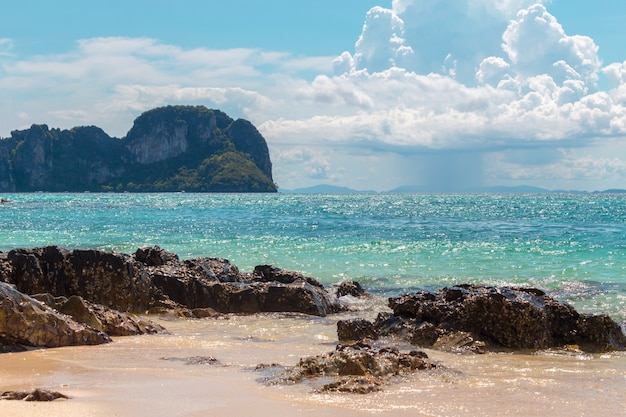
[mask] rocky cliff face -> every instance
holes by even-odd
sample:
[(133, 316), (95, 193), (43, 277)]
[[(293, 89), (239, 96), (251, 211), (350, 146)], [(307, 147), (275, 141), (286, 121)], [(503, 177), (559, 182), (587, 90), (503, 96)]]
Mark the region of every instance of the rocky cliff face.
[(210, 140), (216, 127), (216, 119), (215, 112), (202, 107), (168, 107), (155, 109), (142, 114), (135, 122), (133, 127), (128, 133), (125, 146), (132, 156), (135, 163), (148, 164), (176, 157), (186, 152), (191, 148), (199, 148)]
[[(93, 126), (76, 128), (69, 130), (50, 129), (45, 125), (33, 125), (30, 129), (12, 132), (11, 138), (0, 139), (0, 191), (203, 191), (276, 192), (276, 187), (272, 180), (271, 163), (266, 142), (250, 122), (243, 120), (235, 121), (219, 110), (211, 110), (201, 106), (169, 106), (151, 110), (139, 116), (125, 138), (121, 139), (112, 138), (99, 128)], [(219, 178), (207, 177), (205, 169), (210, 160), (212, 167), (226, 153), (227, 168), (219, 166), (211, 172), (219, 173)]]
[(11, 170), (11, 166), (9, 162), (10, 154), (10, 146), (8, 146), (8, 141), (0, 141), (0, 190), (4, 190), (10, 192), (15, 192), (15, 186)]
[(45, 180), (51, 173), (53, 165), (51, 157), (55, 132), (50, 132), (47, 125), (33, 125), (29, 130), (16, 133), (16, 139), (24, 138), (15, 149), (15, 153), (12, 160), (14, 168), (13, 173), (17, 188), (25, 187), (33, 189), (41, 188), (44, 184)]
[(228, 136), (233, 142), (237, 150), (250, 155), (258, 167), (262, 170), (264, 174), (271, 178), (271, 173), (272, 167), (269, 155), (269, 150), (265, 140), (255, 127), (248, 121), (240, 119), (233, 122), (229, 127), (227, 131)]

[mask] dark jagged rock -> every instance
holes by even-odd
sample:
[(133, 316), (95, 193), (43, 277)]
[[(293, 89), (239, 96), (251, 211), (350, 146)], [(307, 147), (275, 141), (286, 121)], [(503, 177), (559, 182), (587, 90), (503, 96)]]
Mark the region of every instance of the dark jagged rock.
[(277, 282), (285, 284), (290, 284), (299, 281), (304, 281), (316, 287), (324, 287), (314, 278), (305, 276), (301, 273), (296, 271), (287, 271), (271, 265), (260, 265), (255, 267), (254, 272), (251, 278), (253, 281), (264, 282)]
[(332, 302), (329, 294), (322, 288), (314, 286), (305, 281), (300, 280), (287, 284), (276, 282), (256, 282), (252, 281), (236, 282), (223, 282), (209, 281), (203, 277), (196, 277), (183, 273), (167, 275), (155, 275), (155, 284), (166, 298), (193, 309), (202, 308), (211, 308), (219, 312), (226, 313), (286, 312), (297, 312), (307, 314), (324, 316), (336, 310), (336, 306)]
[(278, 187), (273, 183), (270, 157), (266, 141), (250, 122), (243, 120), (234, 120), (219, 110), (210, 110), (203, 106), (167, 106), (148, 111), (139, 116), (124, 139), (111, 138), (100, 128), (93, 126), (76, 127), (70, 130), (50, 129), (45, 124), (33, 125), (28, 129), (12, 131), (10, 138), (0, 139), (0, 191), (9, 192), (53, 191), (157, 191), (238, 192), (276, 192)]
[(69, 317), (58, 312), (38, 301), (21, 293), (6, 283), (0, 282), (0, 345), (22, 345), (36, 347), (55, 347), (77, 345), (95, 345), (110, 342), (109, 336), (102, 332), (98, 331), (83, 324), (78, 323)]
[(4, 271), (0, 279), (15, 285), (21, 292), (29, 294), (49, 293), (54, 297), (69, 297), (76, 295), (89, 302), (125, 312), (140, 312), (164, 310), (188, 309), (192, 311), (199, 309), (212, 309), (220, 313), (294, 312), (323, 316), (339, 309), (334, 297), (316, 279), (291, 271), (286, 271), (270, 266), (256, 267), (254, 274), (242, 273), (227, 260), (219, 258), (199, 258), (180, 262), (175, 254), (169, 253), (158, 247), (141, 248), (133, 255), (91, 250), (69, 250), (53, 246), (41, 248), (12, 250), (0, 259), (0, 271)]
[(363, 319), (351, 319), (349, 320), (339, 320), (337, 323), (337, 332), (339, 341), (356, 341), (366, 339), (378, 339), (378, 334), (374, 326), (370, 321)]
[(23, 352), (28, 350), (25, 346), (21, 345), (13, 344), (3, 344), (3, 342), (0, 338), (0, 353), (12, 353)]
[(219, 258), (201, 258), (186, 261), (182, 263), (161, 268), (151, 268), (149, 273), (155, 286), (163, 297), (176, 303), (192, 309), (211, 308), (220, 313), (293, 312), (324, 316), (339, 309), (331, 296), (320, 283), (314, 279), (293, 271), (286, 271), (267, 265), (256, 267), (253, 274), (244, 274), (239, 272), (238, 268), (227, 260)]
[(369, 296), (368, 294), (362, 286), (358, 282), (354, 281), (345, 281), (347, 282), (342, 282), (338, 285), (336, 293), (337, 297), (350, 296), (357, 298), (361, 298)]
[(419, 346), (433, 346), (448, 350), (483, 352), (485, 347), (519, 349), (543, 349), (568, 345), (577, 345), (585, 351), (598, 352), (626, 349), (626, 337), (618, 325), (609, 316), (580, 314), (572, 307), (550, 297), (539, 289), (498, 287), (474, 285), (459, 285), (439, 290), (435, 294), (424, 291), (389, 299), (389, 305), (393, 311), (393, 315), (380, 315), (373, 326), (377, 334), (382, 336), (397, 335)]
[(68, 399), (69, 397), (65, 395), (58, 392), (54, 391), (40, 389), (36, 389), (30, 392), (24, 391), (5, 391), (0, 394), (0, 400), (11, 400), (30, 401), (45, 402), (54, 401), (60, 399)]
[(150, 247), (144, 247), (137, 249), (134, 255), (135, 259), (140, 262), (148, 266), (161, 266), (165, 265), (178, 263), (179, 261), (178, 255), (163, 250), (157, 246)]
[(388, 382), (391, 377), (423, 370), (436, 368), (435, 364), (429, 361), (428, 357), (424, 352), (418, 351), (402, 352), (394, 347), (375, 348), (366, 343), (357, 343), (350, 345), (338, 345), (335, 351), (320, 355), (300, 359), (297, 365), (285, 368), (268, 379), (268, 383), (297, 383), (322, 377), (334, 379), (330, 382), (323, 384), (317, 391), (324, 392), (333, 391), (357, 393), (363, 394), (382, 390), (384, 384)]
[(144, 264), (135, 260), (132, 256), (118, 253), (83, 249), (69, 250), (55, 246), (49, 246), (43, 248), (10, 250), (6, 258), (11, 270), (5, 281), (15, 285), (19, 291), (28, 294), (49, 293), (55, 296), (69, 296), (76, 295), (91, 302), (104, 305), (117, 310), (142, 312), (149, 308), (153, 293), (153, 287), (146, 273)]
[(140, 318), (132, 314), (111, 309), (100, 304), (91, 303), (75, 295), (68, 298), (64, 297), (54, 297), (49, 294), (37, 294), (32, 297), (37, 299), (58, 311), (71, 317), (76, 321), (87, 325), (95, 329), (103, 332), (111, 336), (124, 336), (148, 334), (153, 334), (167, 331), (162, 326), (150, 320)]

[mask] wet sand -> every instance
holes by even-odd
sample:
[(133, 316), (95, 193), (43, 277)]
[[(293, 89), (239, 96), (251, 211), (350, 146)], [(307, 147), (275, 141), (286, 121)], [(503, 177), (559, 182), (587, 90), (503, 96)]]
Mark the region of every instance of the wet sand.
[[(367, 395), (345, 394), (314, 394), (312, 385), (268, 386), (259, 381), (262, 375), (253, 370), (258, 363), (294, 364), (303, 356), (319, 354), (334, 349), (336, 342), (336, 320), (340, 317), (320, 318), (285, 315), (257, 315), (253, 316), (234, 316), (227, 320), (169, 320), (161, 322), (171, 333), (162, 335), (116, 338), (114, 343), (102, 346), (61, 348), (0, 355), (0, 390), (45, 388), (58, 391), (72, 398), (48, 403), (0, 401), (0, 415), (17, 417), (132, 416), (206, 416), (217, 415), (240, 416), (370, 416), (615, 416), (626, 415), (626, 357), (623, 353), (603, 355), (588, 355), (569, 353), (458, 355), (427, 350), (428, 355), (445, 366), (440, 370), (419, 373), (396, 381), (382, 392)], [(185, 358), (198, 357), (215, 357), (220, 363), (187, 365)]]

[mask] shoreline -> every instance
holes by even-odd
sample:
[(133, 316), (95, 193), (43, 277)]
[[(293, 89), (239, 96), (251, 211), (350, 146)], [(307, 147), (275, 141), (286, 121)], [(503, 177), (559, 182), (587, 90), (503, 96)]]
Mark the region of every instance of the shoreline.
[[(348, 417), (378, 415), (403, 416), (545, 416), (548, 409), (550, 416), (592, 415), (620, 415), (624, 410), (622, 394), (626, 391), (626, 356), (623, 352), (607, 354), (586, 354), (549, 351), (534, 353), (462, 355), (425, 349), (429, 356), (445, 365), (441, 370), (397, 379), (381, 392), (364, 395), (335, 393), (315, 394), (309, 384), (267, 386), (258, 381), (262, 375), (253, 370), (258, 363), (295, 364), (300, 358), (333, 350), (336, 343), (335, 323), (346, 315), (323, 318), (264, 313), (247, 316), (233, 316), (228, 319), (186, 319), (158, 320), (171, 331), (164, 334), (115, 338), (112, 344), (90, 347), (69, 347), (0, 355), (2, 388), (29, 389), (37, 387), (61, 391), (71, 399), (38, 404), (15, 401), (0, 401), (0, 415), (66, 417), (89, 415), (95, 417), (116, 415), (187, 416), (221, 415), (242, 416), (308, 415), (327, 416), (340, 414)], [(182, 358), (206, 355), (214, 356), (220, 364), (187, 365), (182, 361), (161, 358)]]
[[(52, 274), (61, 283), (98, 299), (85, 300), (84, 308), (116, 302), (120, 310), (134, 306), (138, 299), (147, 310), (157, 307), (157, 314), (138, 316), (137, 323), (149, 319), (155, 322), (147, 327), (168, 329), (138, 336), (112, 337), (112, 343), (91, 346), (39, 349), (0, 355), (0, 390), (52, 390), (71, 397), (35, 406), (21, 401), (0, 401), (0, 415), (52, 417), (130, 415), (173, 416), (200, 416), (217, 414), (266, 416), (281, 414), (365, 416), (384, 413), (393, 416), (544, 416), (547, 409), (551, 416), (590, 415), (618, 415), (624, 411), (622, 396), (626, 389), (626, 342), (612, 336), (624, 332), (607, 316), (582, 315), (537, 289), (464, 285), (443, 288), (434, 293), (423, 291), (391, 299), (384, 309), (379, 297), (366, 294), (357, 282), (349, 282), (332, 293), (313, 278), (267, 265), (257, 266), (253, 273), (242, 273), (225, 259), (207, 258), (179, 261), (177, 255), (155, 247), (142, 247), (132, 254), (50, 247), (10, 252), (0, 264), (7, 276), (26, 286), (36, 283), (49, 286)], [(281, 379), (277, 369), (288, 369), (343, 348), (345, 341), (354, 341), (359, 354), (369, 347), (383, 354), (363, 367), (348, 357), (345, 373), (331, 371), (323, 365), (300, 380)], [(430, 357), (428, 366), (411, 368), (415, 373), (379, 374), (381, 368), (391, 369), (390, 358), (394, 350), (415, 359), (417, 346)], [(3, 283), (6, 306), (22, 306), (8, 311), (18, 318), (27, 304), (36, 310), (55, 310)], [(372, 379), (380, 390), (345, 393), (320, 390), (344, 378), (353, 383)], [(10, 320), (19, 341), (24, 327), (17, 320)], [(193, 312), (209, 313), (212, 307), (201, 302), (214, 302), (219, 314), (198, 315)], [(357, 311), (347, 311), (341, 300), (360, 305)], [(49, 294), (42, 298), (54, 305), (62, 298)], [(280, 305), (284, 310), (249, 311), (251, 307), (273, 308)], [(54, 264), (63, 259), (63, 269), (40, 266)], [(267, 385), (267, 380), (277, 376), (282, 383)], [(437, 344), (451, 336), (454, 340), (448, 345)], [(119, 288), (134, 288), (132, 294)], [(589, 351), (581, 343), (591, 343)]]

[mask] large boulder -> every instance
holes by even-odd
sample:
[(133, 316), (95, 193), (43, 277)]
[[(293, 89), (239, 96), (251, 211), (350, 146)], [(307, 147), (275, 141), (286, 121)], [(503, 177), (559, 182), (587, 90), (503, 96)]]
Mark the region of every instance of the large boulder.
[(144, 264), (135, 260), (132, 256), (113, 252), (77, 249), (69, 250), (56, 246), (49, 246), (41, 248), (11, 250), (6, 257), (11, 269), (5, 281), (15, 285), (19, 291), (28, 294), (49, 293), (55, 296), (79, 296), (86, 300), (124, 311), (145, 311), (151, 304), (153, 287), (145, 271)]
[(531, 288), (496, 287), (476, 285), (460, 285), (441, 289), (434, 293), (424, 291), (389, 299), (389, 305), (394, 314), (381, 314), (373, 324), (375, 336), (397, 335), (419, 346), (446, 347), (450, 350), (484, 351), (484, 347), (519, 349), (543, 349), (568, 345), (577, 345), (585, 351), (598, 352), (626, 349), (626, 337), (618, 324), (606, 315), (592, 315), (579, 313), (571, 306), (553, 299), (540, 290)]
[(42, 303), (28, 296), (21, 293), (8, 284), (0, 282), (0, 345), (22, 345), (36, 347), (55, 347), (75, 345), (94, 345), (106, 343), (111, 340), (108, 335), (82, 324), (78, 323), (69, 317), (54, 310)]

